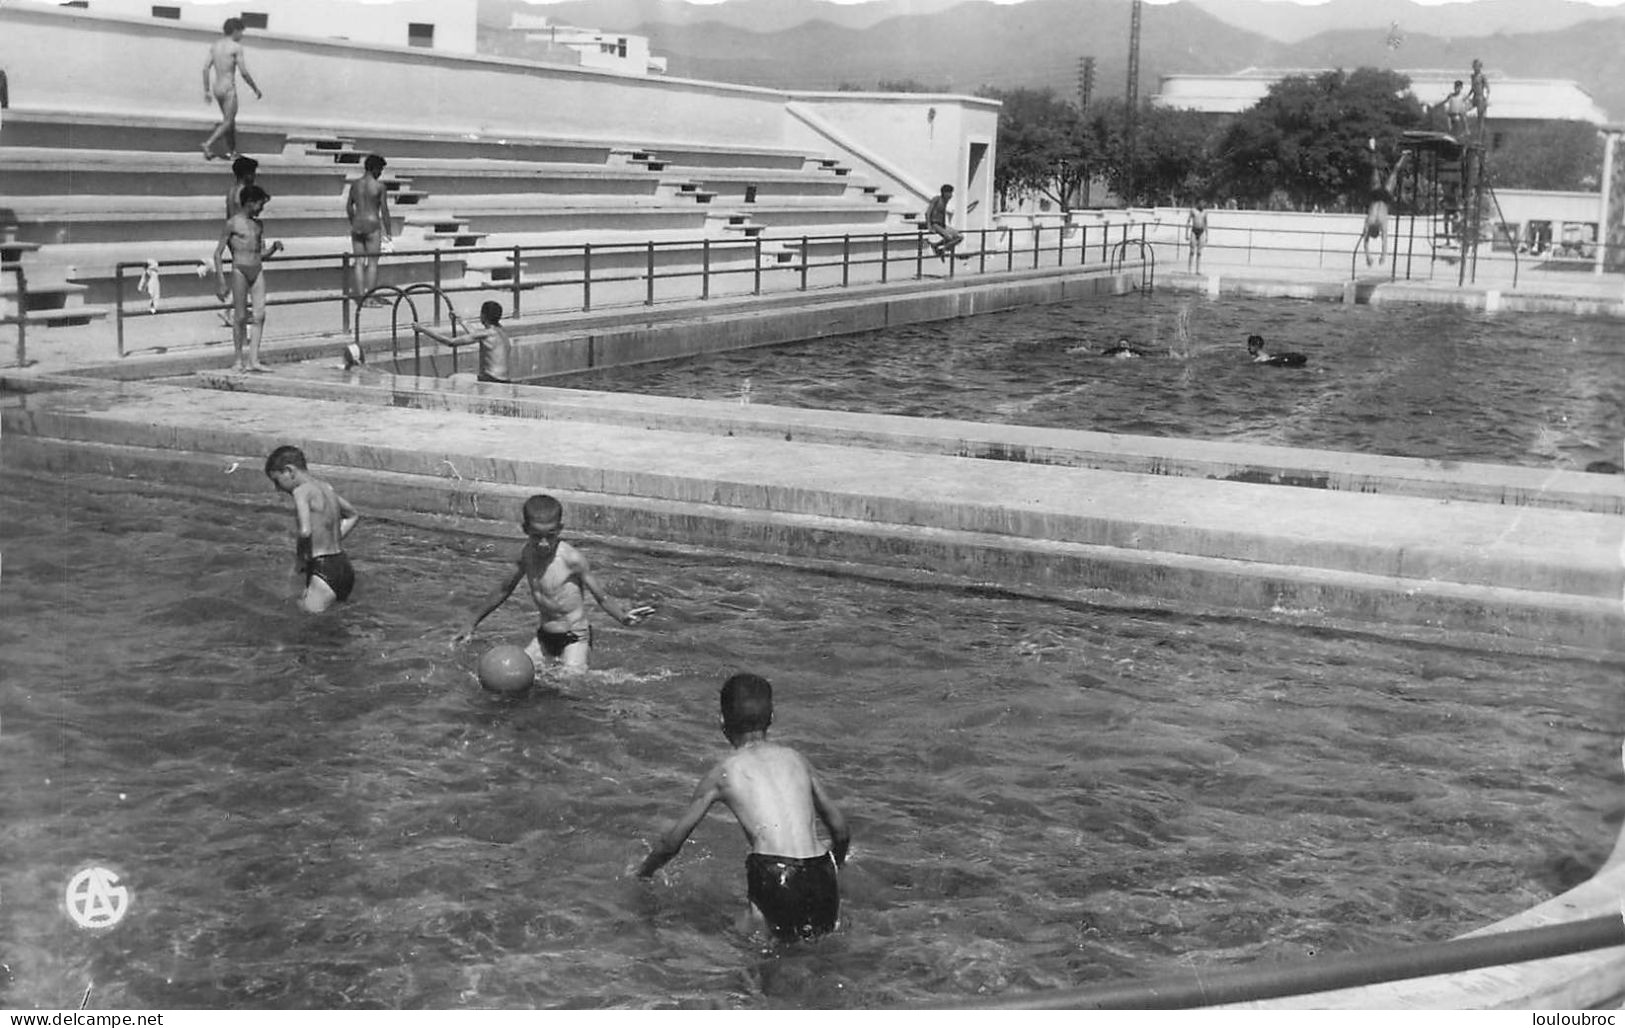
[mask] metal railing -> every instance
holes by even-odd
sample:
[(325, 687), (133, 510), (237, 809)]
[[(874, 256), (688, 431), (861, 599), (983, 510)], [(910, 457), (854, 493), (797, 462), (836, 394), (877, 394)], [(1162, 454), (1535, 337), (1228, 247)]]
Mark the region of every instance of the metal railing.
[(15, 277), (17, 288), (15, 303), (15, 323), (17, 327), (16, 358), (16, 368), (27, 367), (26, 344), (26, 336), (28, 316), (28, 303), (27, 276), (20, 259), (0, 262), (0, 273), (11, 272)]
[[(596, 243), (509, 245), (399, 250), (379, 256), (380, 267), (425, 275), (425, 281), (405, 283), (395, 288), (433, 287), (432, 324), (442, 321), (442, 306), (459, 293), (508, 294), (509, 318), (532, 312), (592, 311), (604, 305), (605, 293), (615, 293), (611, 304), (711, 301), (721, 290), (745, 282), (739, 291), (758, 296), (789, 276), (787, 291), (893, 281), (900, 266), (911, 270), (913, 279), (928, 278), (926, 234), (913, 229), (905, 232), (852, 233), (718, 240), (712, 237)], [(1098, 251), (1098, 264), (1109, 263), (1111, 245), (1143, 235), (1144, 225), (1111, 226), (1049, 225), (968, 230), (957, 260), (947, 261), (946, 277), (969, 272), (971, 259), (976, 273), (1088, 265)], [(348, 288), (355, 255), (349, 252), (295, 255), (284, 252), (266, 261), (279, 267), (310, 267), (335, 276), (332, 289), (267, 295), (266, 306), (338, 304), (340, 333), (353, 336), (361, 317)], [(125, 296), (134, 271), (199, 267), (197, 260), (121, 261), (114, 268), (116, 337), (119, 357), (128, 353), (127, 328), (131, 319), (222, 310), (222, 302), (211, 298), (162, 303), (146, 312)], [(501, 275), (481, 282), (464, 282), (471, 257)], [(661, 298), (657, 286), (678, 282), (693, 283), (684, 296)], [(571, 294), (569, 303), (535, 304), (535, 294)], [(536, 264), (559, 264), (557, 269), (540, 273)]]

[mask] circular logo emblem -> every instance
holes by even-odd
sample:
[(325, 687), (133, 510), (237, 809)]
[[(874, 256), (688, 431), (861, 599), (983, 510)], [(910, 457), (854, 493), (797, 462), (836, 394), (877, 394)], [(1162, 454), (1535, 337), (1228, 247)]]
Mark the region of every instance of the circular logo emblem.
[(130, 897), (128, 888), (118, 885), (118, 875), (103, 867), (92, 866), (80, 871), (70, 880), (65, 893), (67, 910), (71, 919), (81, 927), (89, 929), (103, 929), (113, 927), (124, 917), (128, 909)]

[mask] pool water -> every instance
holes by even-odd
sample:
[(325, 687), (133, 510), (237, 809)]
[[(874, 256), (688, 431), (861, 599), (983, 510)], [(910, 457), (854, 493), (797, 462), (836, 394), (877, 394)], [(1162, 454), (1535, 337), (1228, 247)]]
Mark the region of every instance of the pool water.
[[(659, 607), (650, 622), (624, 630), (597, 611), (596, 671), (571, 689), (506, 700), (479, 691), (471, 668), (484, 645), (523, 640), (536, 621), (518, 595), (487, 621), (472, 648), (452, 648), (449, 637), (520, 544), (516, 525), (494, 536), (367, 520), (351, 539), (361, 583), (351, 603), (320, 619), (297, 613), (288, 581), (290, 514), (273, 493), (249, 504), (115, 480), (9, 477), (0, 501), (0, 766), (7, 812), (0, 835), (0, 1007), (125, 1008), (880, 1007), (1368, 950), (1447, 937), (1526, 908), (1587, 877), (1606, 857), (1625, 813), (1619, 750), (1625, 715), (1617, 665), (1538, 653), (1512, 654), (1246, 621), (1046, 603), (954, 589), (921, 589), (731, 560), (580, 543), (612, 593)], [(801, 749), (821, 771), (855, 830), (839, 933), (777, 953), (730, 927), (742, 905), (744, 840), (720, 808), (653, 884), (627, 875), (726, 745), (715, 723), (718, 685), (740, 668), (766, 674), (776, 685), (775, 737)], [(73, 926), (62, 893), (71, 875), (93, 863), (115, 870), (134, 897), (124, 922), (99, 934)]]
[[(958, 419), (1155, 436), (1226, 440), (1447, 460), (1578, 468), (1598, 459), (1620, 464), (1625, 427), (1625, 339), (1617, 319), (1540, 314), (1480, 314), (1423, 306), (1346, 306), (1321, 302), (1235, 298), (1207, 299), (1167, 293), (1029, 307), (969, 318), (549, 379), (547, 384), (792, 406)], [(1263, 336), (1269, 349), (1302, 352), (1310, 359), (1303, 369), (1252, 365), (1244, 341), (1253, 332)], [(1159, 356), (1121, 360), (1098, 355), (1121, 337)]]

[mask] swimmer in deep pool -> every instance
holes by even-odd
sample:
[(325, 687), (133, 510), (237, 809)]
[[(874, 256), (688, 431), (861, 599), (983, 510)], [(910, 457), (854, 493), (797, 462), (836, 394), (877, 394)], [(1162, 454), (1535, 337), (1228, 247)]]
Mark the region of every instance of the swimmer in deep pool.
[(1257, 363), (1280, 367), (1300, 367), (1307, 364), (1307, 355), (1295, 352), (1287, 352), (1272, 354), (1265, 350), (1265, 344), (1262, 335), (1253, 334), (1248, 337), (1247, 344), (1248, 353), (1253, 363)]
[(1147, 352), (1131, 345), (1126, 337), (1120, 337), (1118, 341), (1112, 346), (1100, 351), (1101, 355), (1122, 359), (1148, 356)]

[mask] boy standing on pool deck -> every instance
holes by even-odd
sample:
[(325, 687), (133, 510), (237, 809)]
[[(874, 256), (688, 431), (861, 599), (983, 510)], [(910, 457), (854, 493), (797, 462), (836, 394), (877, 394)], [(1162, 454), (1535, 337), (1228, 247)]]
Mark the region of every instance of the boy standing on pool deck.
[[(355, 261), (353, 271), (353, 288), (357, 301), (363, 301), (376, 285), (379, 257), (391, 237), (387, 186), (379, 179), (387, 161), (379, 154), (371, 154), (365, 158), (363, 174), (351, 183), (348, 190), (346, 207)], [(381, 296), (376, 302), (381, 304), (386, 302)]]
[[(269, 371), (260, 361), (260, 349), (265, 317), (265, 278), (262, 261), (283, 250), (280, 240), (265, 248), (260, 216), (270, 196), (256, 184), (240, 191), (241, 210), (226, 222), (214, 254), (214, 264), (217, 282), (216, 296), (224, 301), (229, 290), (222, 262), (223, 255), (228, 249), (233, 257), (229, 289), (233, 306), (233, 338), (237, 371)], [(251, 334), (248, 327), (250, 316), (253, 322)], [(247, 349), (247, 363), (244, 358), (245, 342)]]
[[(750, 914), (759, 915), (780, 940), (806, 939), (832, 931), (837, 925), (839, 909), (838, 866), (843, 866), (851, 836), (842, 812), (832, 803), (810, 763), (798, 751), (766, 739), (773, 712), (771, 684), (755, 674), (741, 673), (728, 678), (720, 693), (722, 730), (734, 749), (701, 780), (687, 809), (656, 842), (636, 873), (645, 879), (674, 857), (714, 802), (723, 801), (735, 815), (751, 849), (745, 863)], [(814, 819), (823, 820), (832, 841), (827, 849), (820, 844)]]
[(341, 544), (360, 519), (358, 512), (327, 483), (308, 472), (305, 455), (298, 447), (284, 445), (273, 451), (266, 460), (265, 472), (277, 489), (293, 497), (298, 534), (294, 573), (304, 576), (305, 583), (300, 606), (309, 613), (319, 613), (348, 598), (355, 584), (354, 572)]
[(592, 573), (587, 559), (572, 545), (560, 540), (563, 524), (561, 503), (547, 494), (532, 495), (523, 506), (522, 527), (527, 539), (509, 575), (453, 641), (462, 642), (470, 638), (481, 621), (505, 602), (522, 579), (528, 581), (530, 592), (540, 614), (540, 626), (525, 650), (538, 669), (555, 662), (568, 672), (587, 670), (592, 639), (583, 593), (589, 594), (619, 623), (632, 627), (652, 609), (639, 607), (628, 611), (604, 591)]

